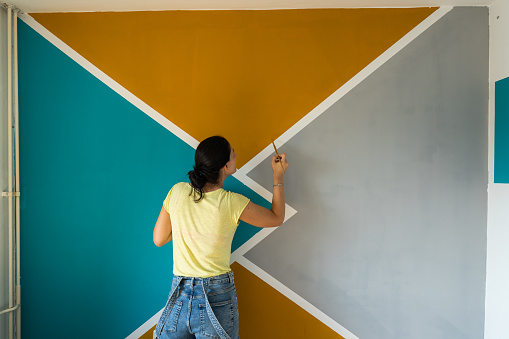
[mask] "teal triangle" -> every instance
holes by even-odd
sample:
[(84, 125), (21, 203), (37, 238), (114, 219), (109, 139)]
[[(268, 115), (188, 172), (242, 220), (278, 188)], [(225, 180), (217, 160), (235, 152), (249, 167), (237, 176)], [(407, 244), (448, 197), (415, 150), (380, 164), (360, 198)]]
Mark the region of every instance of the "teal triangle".
[[(194, 149), (145, 114), (88, 72), (23, 22), (18, 20), (19, 61), (21, 217), (22, 307), (22, 334), (28, 338), (124, 338), (163, 308), (171, 286), (172, 268), (172, 244), (159, 248), (152, 243), (152, 230), (167, 192), (175, 182), (187, 180), (186, 174), (193, 164)], [(269, 203), (237, 180), (231, 177), (224, 188), (234, 190), (268, 208)], [(244, 224), (238, 227), (232, 250), (236, 249), (261, 229)]]

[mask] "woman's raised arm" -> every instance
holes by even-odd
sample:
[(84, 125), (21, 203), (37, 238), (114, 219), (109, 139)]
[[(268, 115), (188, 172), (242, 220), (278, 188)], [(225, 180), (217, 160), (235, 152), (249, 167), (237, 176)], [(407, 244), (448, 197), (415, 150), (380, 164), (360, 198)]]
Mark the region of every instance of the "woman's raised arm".
[(283, 181), (283, 177), (284, 173), (289, 166), (286, 157), (286, 153), (277, 156), (273, 156), (271, 164), (273, 171), (273, 196), (271, 208), (270, 210), (255, 204), (250, 201), (239, 218), (241, 220), (257, 227), (274, 227), (279, 226), (284, 222), (285, 216), (285, 199)]

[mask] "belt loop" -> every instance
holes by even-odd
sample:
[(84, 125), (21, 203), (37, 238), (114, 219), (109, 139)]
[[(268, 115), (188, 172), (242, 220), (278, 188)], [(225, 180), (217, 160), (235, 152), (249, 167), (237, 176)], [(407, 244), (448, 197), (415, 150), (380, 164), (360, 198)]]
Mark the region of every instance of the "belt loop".
[(231, 283), (235, 282), (234, 281), (233, 271), (229, 271), (229, 282)]

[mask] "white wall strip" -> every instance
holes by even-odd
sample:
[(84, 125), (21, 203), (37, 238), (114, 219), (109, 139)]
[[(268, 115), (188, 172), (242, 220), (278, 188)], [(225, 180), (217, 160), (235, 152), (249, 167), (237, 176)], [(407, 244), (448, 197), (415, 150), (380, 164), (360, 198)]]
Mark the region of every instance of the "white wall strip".
[(456, 6), (489, 6), (494, 1), (490, 0), (393, 0), (389, 1), (371, 0), (316, 0), (312, 1), (268, 0), (217, 0), (212, 2), (204, 0), (153, 0), (149, 2), (130, 0), (116, 0), (104, 1), (98, 0), (76, 1), (49, 0), (44, 1), (24, 0), (17, 0), (17, 4), (29, 12), (45, 13), (54, 12), (99, 12), (140, 11), (173, 11), (178, 10), (195, 11), (228, 11), (232, 10), (255, 11), (306, 9), (364, 9), (433, 7), (437, 7), (446, 3)]
[(485, 319), (485, 339), (496, 339), (506, 337), (509, 332), (509, 309), (507, 306), (509, 303), (509, 291), (507, 287), (509, 284), (509, 272), (507, 263), (507, 259), (509, 255), (509, 250), (507, 246), (509, 242), (509, 215), (507, 211), (509, 204), (509, 184), (498, 184), (490, 183), (488, 193), (488, 214), (487, 237), (487, 255), (486, 278)]

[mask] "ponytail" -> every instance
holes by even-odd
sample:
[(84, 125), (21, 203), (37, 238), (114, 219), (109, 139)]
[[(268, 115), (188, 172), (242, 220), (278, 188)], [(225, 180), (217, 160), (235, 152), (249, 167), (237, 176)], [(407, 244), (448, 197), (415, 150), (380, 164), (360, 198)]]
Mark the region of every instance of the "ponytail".
[(230, 145), (226, 139), (220, 136), (213, 136), (202, 141), (197, 148), (195, 154), (195, 164), (192, 171), (187, 172), (193, 189), (190, 193), (190, 195), (194, 193), (195, 195), (195, 202), (199, 202), (203, 197), (203, 188), (208, 183), (218, 183), (221, 168), (223, 168), (229, 160), (231, 150)]

